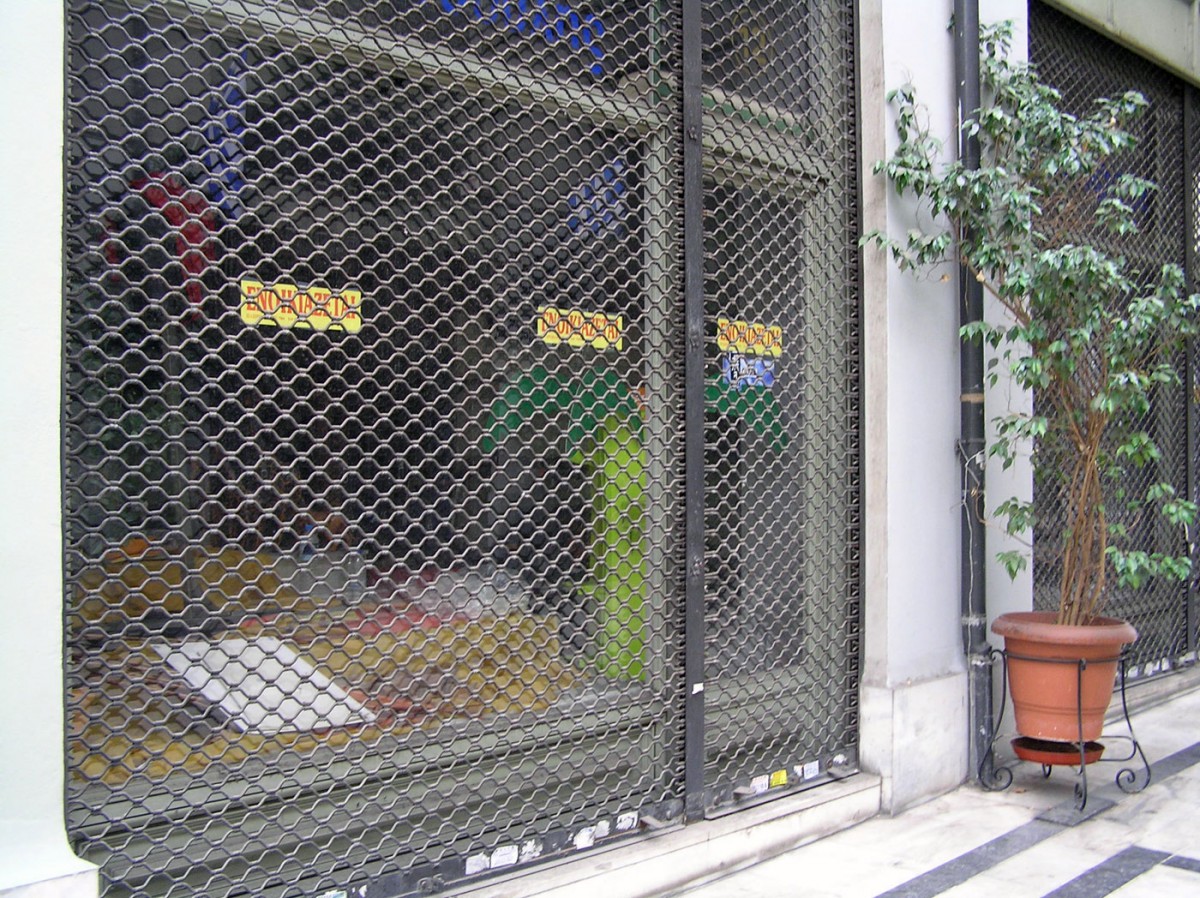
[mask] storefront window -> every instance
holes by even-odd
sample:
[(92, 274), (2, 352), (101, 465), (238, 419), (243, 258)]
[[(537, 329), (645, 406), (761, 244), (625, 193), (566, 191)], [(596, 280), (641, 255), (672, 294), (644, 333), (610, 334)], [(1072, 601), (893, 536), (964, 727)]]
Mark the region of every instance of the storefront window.
[[(684, 801), (685, 306), (683, 281), (680, 11), (671, 2), (252, 2), (103, 0), (69, 4), (65, 369), (68, 829), (80, 852), (101, 862), (110, 894), (315, 895), (370, 881), (389, 898), (682, 820)], [(704, 86), (706, 504), (710, 686), (719, 739), (752, 733), (752, 763), (792, 763), (777, 736), (800, 731), (793, 714), (764, 715), (761, 694), (827, 692), (808, 608), (829, 558), (845, 550), (846, 466), (821, 448), (853, 412), (853, 291), (847, 285), (853, 146), (836, 114), (812, 96), (852, 87), (843, 58), (812, 50), (813, 71), (784, 56), (802, 46), (850, 40), (850, 15), (760, 2), (711, 7), (751, 37), (711, 44)], [(815, 720), (830, 735), (796, 761), (832, 755), (854, 736)], [(839, 572), (836, 620), (853, 613), (853, 588)], [(775, 720), (771, 742), (733, 716)], [(758, 771), (720, 769), (727, 791)]]
[[(636, 814), (643, 792), (674, 777), (668, 739), (633, 751), (630, 730), (654, 731), (674, 660), (664, 645), (675, 508), (649, 505), (675, 463), (666, 318), (668, 246), (646, 236), (670, 228), (664, 111), (616, 88), (636, 77), (651, 104), (648, 11), (575, 15), (562, 3), (509, 22), (507, 7), (427, 2), (373, 24), (368, 11), (332, 5), (248, 18), (133, 12), (115, 4), (83, 10), (74, 18), (71, 274), (68, 332), (69, 545), (68, 620), (71, 643), (73, 828), (106, 839), (140, 819), (237, 795), (260, 802), (288, 787), (316, 796), (352, 779), (373, 811), (355, 816), (360, 829), (378, 828), (400, 794), (428, 793), (427, 803), (472, 801), (474, 771), (501, 769), (517, 749), (575, 781), (576, 741), (593, 740), (586, 792), (607, 809)], [(153, 861), (128, 857), (124, 875), (155, 877)], [(500, 775), (505, 795), (527, 788)]]

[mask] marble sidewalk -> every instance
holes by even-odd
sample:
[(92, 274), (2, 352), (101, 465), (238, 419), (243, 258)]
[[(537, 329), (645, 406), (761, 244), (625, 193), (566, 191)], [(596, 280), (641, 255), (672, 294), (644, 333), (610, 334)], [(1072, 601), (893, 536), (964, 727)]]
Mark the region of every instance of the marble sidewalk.
[(1150, 786), (1130, 796), (1117, 789), (1112, 779), (1120, 767), (1142, 765), (1101, 763), (1089, 767), (1089, 817), (1082, 819), (1073, 810), (1075, 776), (1071, 768), (1058, 768), (1045, 780), (1037, 764), (1017, 763), (1009, 790), (988, 793), (971, 784), (894, 817), (881, 817), (677, 894), (683, 898), (950, 898), (1097, 898), (1170, 898), (1200, 895), (1200, 688), (1194, 688), (1132, 715), (1134, 730), (1154, 770)]

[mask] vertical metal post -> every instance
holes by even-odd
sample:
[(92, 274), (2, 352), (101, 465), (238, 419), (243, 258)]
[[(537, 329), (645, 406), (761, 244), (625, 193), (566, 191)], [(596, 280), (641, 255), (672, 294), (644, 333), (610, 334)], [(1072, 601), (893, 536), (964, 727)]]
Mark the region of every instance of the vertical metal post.
[[(967, 658), (970, 696), (970, 768), (990, 777), (991, 771), (982, 769), (982, 763), (990, 756), (992, 705), (991, 664), (986, 629), (984, 509), (984, 465), (985, 437), (983, 345), (978, 340), (962, 340), (960, 346), (960, 450), (962, 457), (962, 530), (961, 607), (964, 650)], [(980, 162), (979, 140), (960, 129), (965, 120), (980, 108), (979, 25), (978, 0), (954, 0), (956, 94), (958, 102), (959, 146), (960, 160), (966, 169), (978, 169)], [(960, 324), (983, 319), (983, 288), (963, 265), (959, 269)]]
[(685, 817), (689, 822), (704, 816), (705, 733), (704, 728), (704, 594), (705, 584), (704, 529), (704, 363), (703, 241), (702, 226), (703, 179), (702, 156), (701, 6), (699, 0), (684, 0), (682, 8), (683, 186), (684, 293), (686, 338), (685, 361), (685, 478), (686, 505), (685, 646)]
[[(1185, 269), (1187, 290), (1194, 291), (1197, 285), (1196, 252), (1197, 242), (1195, 158), (1200, 149), (1194, 133), (1200, 122), (1196, 122), (1195, 107), (1198, 97), (1196, 88), (1188, 84), (1184, 89), (1183, 116), (1183, 146)], [(1183, 383), (1186, 457), (1185, 464), (1186, 498), (1191, 501), (1197, 500), (1196, 381), (1196, 340), (1192, 339), (1185, 345)], [(1200, 597), (1197, 593), (1197, 577), (1195, 572), (1200, 560), (1196, 551), (1198, 522), (1192, 528), (1188, 546), (1194, 572), (1187, 578), (1184, 595), (1185, 605), (1186, 651), (1190, 655), (1197, 651), (1198, 630), (1200, 626)]]

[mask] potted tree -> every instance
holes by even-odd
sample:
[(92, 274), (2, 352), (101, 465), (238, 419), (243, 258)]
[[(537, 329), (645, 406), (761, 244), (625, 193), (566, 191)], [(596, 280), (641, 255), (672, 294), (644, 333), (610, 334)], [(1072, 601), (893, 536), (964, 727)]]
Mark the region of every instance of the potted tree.
[[(1112, 589), (1135, 589), (1153, 577), (1187, 578), (1190, 569), (1186, 533), (1198, 509), (1160, 473), (1161, 452), (1148, 421), (1157, 398), (1178, 387), (1177, 352), (1196, 331), (1200, 296), (1188, 296), (1180, 265), (1144, 270), (1123, 251), (1153, 207), (1153, 183), (1118, 170), (1135, 144), (1136, 121), (1148, 104), (1138, 92), (1097, 101), (1089, 115), (1073, 116), (1063, 110), (1059, 92), (1039, 81), (1031, 66), (1008, 59), (1012, 27), (1007, 23), (982, 30), (980, 72), (984, 103), (963, 127), (980, 140), (981, 164), (973, 171), (957, 161), (939, 164), (941, 142), (932, 134), (910, 85), (892, 92), (900, 146), (878, 166), (900, 193), (917, 199), (920, 223), (901, 238), (872, 231), (862, 241), (887, 249), (902, 269), (927, 269), (953, 259), (980, 282), (1002, 315), (964, 326), (962, 338), (983, 341), (993, 350), (988, 379), (994, 386), (1003, 370), (1034, 399), (1032, 412), (1007, 410), (995, 417), (988, 452), (1009, 466), (1024, 452), (1031, 458), (1038, 502), (1009, 497), (992, 508), (993, 521), (1014, 535), (1056, 545), (1053, 561), (1059, 582), (1057, 611), (1003, 615), (991, 628), (1005, 637), (1017, 729), (1025, 737), (1078, 744), (1097, 739), (1113, 689), (1117, 657), (1137, 636), (1130, 624), (1102, 616)], [(1013, 577), (1028, 564), (1027, 552), (1010, 551), (998, 557)], [(1023, 690), (1058, 688), (1062, 695), (1027, 697)]]

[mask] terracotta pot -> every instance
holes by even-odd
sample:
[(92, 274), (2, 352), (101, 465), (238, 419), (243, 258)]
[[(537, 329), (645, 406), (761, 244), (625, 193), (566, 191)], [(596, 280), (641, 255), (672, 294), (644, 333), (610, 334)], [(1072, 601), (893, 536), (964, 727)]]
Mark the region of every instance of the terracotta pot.
[[(1118, 659), (1124, 646), (1136, 640), (1137, 632), (1129, 623), (1112, 618), (1096, 618), (1093, 624), (1077, 626), (1058, 625), (1052, 612), (1019, 612), (1001, 615), (990, 627), (993, 632), (1004, 637), (1007, 655), (1009, 693), (1012, 698), (1017, 731), (1024, 736), (1058, 742), (1088, 742), (1100, 738), (1105, 714), (1113, 694)], [(1080, 678), (1079, 659), (1086, 661)]]

